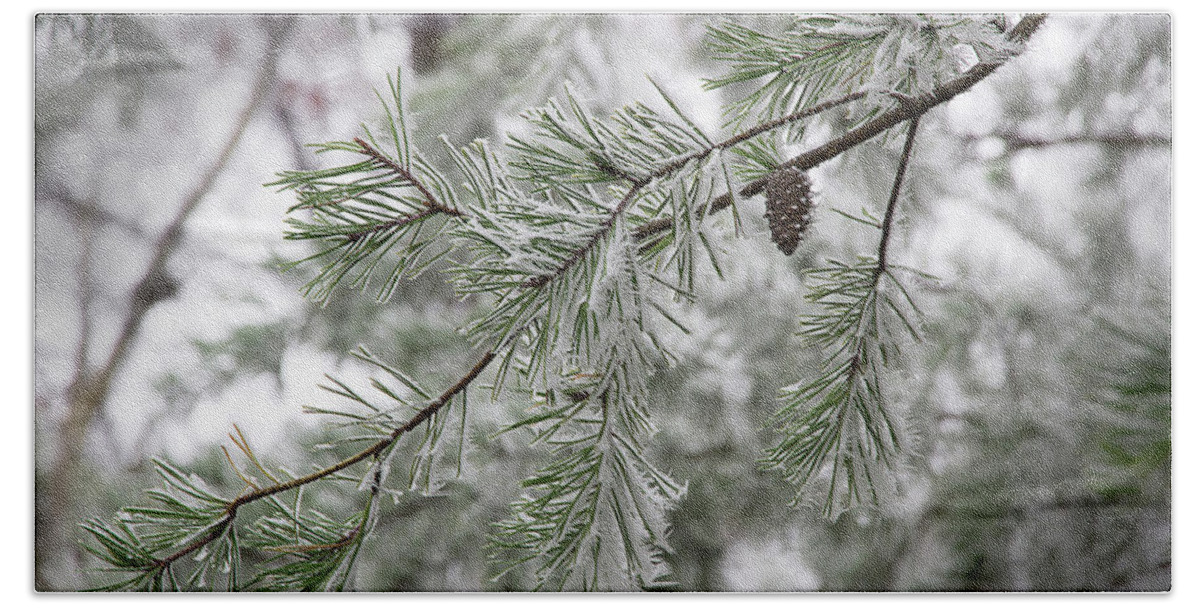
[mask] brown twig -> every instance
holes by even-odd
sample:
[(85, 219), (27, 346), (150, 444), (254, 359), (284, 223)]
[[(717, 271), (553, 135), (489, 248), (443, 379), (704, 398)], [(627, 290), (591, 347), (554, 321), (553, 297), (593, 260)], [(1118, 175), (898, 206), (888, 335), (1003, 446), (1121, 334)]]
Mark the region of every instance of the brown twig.
[(362, 139), (355, 137), (354, 142), (362, 148), (362, 153), (370, 157), (384, 167), (392, 171), (416, 188), (422, 195), (426, 207), (434, 211), (457, 217), (461, 217), (465, 215), (462, 211), (448, 206), (438, 201), (431, 191), (406, 168), (398, 164)]
[[(554, 271), (528, 279), (521, 286), (527, 288), (540, 288), (553, 279), (559, 277), (581, 260), (584, 255), (609, 233), (617, 217), (623, 213), (639, 191), (653, 180), (678, 171), (692, 161), (709, 155), (716, 151), (730, 148), (768, 131), (812, 116), (865, 97), (866, 93), (860, 92), (850, 94), (758, 125), (744, 132), (695, 152), (682, 156), (664, 164), (642, 178), (624, 177), (632, 182), (631, 188), (588, 241), (579, 247)], [(638, 231), (634, 231), (635, 237), (639, 236)]]
[[(446, 405), (453, 397), (464, 390), (482, 373), (495, 357), (495, 352), (489, 351), (475, 364), (471, 370), (441, 395), (386, 437), (357, 453), (336, 463), (305, 476), (255, 490), (230, 501), (225, 508), (225, 516), (220, 523), (220, 529), (197, 540), (168, 557), (155, 562), (156, 567), (166, 566), (216, 540), (225, 526), (235, 518), (239, 508), (245, 505), (270, 496), (306, 485), (324, 478), (350, 467), (371, 457), (377, 457), (396, 442), (401, 436), (417, 427)], [(377, 493), (377, 485), (371, 489)]]
[(609, 214), (585, 244), (575, 249), (562, 264), (552, 272), (534, 277), (522, 283), (522, 288), (540, 288), (555, 278), (560, 277), (580, 261), (583, 257), (589, 251), (610, 232), (617, 218), (624, 212), (635, 196), (650, 180), (640, 180), (634, 184), (613, 210)]
[[(369, 157), (379, 165), (395, 173), (403, 180), (417, 189), (423, 198), (422, 202), (425, 208), (419, 211), (399, 216), (391, 220), (374, 225), (359, 231), (343, 235), (349, 242), (354, 242), (368, 235), (405, 226), (428, 218), (437, 214), (443, 214), (461, 218), (467, 216), (464, 212), (440, 202), (422, 181), (418, 180), (409, 170), (398, 164), (361, 138), (355, 138), (354, 141), (360, 148), (361, 153)], [(354, 198), (354, 196), (332, 201), (328, 201), (314, 207), (338, 204)]]
[(438, 210), (431, 208), (426, 208), (411, 214), (402, 215), (386, 222), (369, 227), (359, 231), (342, 235), (351, 242), (357, 241), (365, 236), (383, 231), (402, 227), (422, 220), (437, 214)]
[(919, 118), (913, 118), (911, 122), (897, 169), (892, 190), (890, 194), (882, 224), (877, 256), (877, 265), (874, 275), (874, 282), (878, 283), (880, 277), (887, 269), (887, 256), (895, 210), (912, 151), (918, 127)]
[(826, 111), (862, 98), (867, 96), (868, 92), (855, 92), (836, 99), (827, 101), (782, 117), (765, 122), (703, 150), (682, 157), (664, 165), (650, 174), (652, 178), (666, 175), (681, 168), (691, 161), (708, 155), (715, 151), (727, 149), (744, 142), (764, 133), (780, 127)]
[(1057, 137), (1041, 137), (1027, 136), (1013, 132), (999, 132), (990, 135), (1002, 141), (1008, 150), (1023, 149), (1037, 149), (1061, 145), (1082, 144), (1095, 144), (1122, 149), (1171, 146), (1172, 138), (1168, 136), (1154, 135), (1142, 135), (1134, 133), (1116, 133), (1082, 134)]
[(347, 546), (354, 542), (363, 529), (362, 523), (355, 526), (352, 530), (338, 540), (332, 543), (315, 544), (305, 545), (288, 545), (267, 547), (266, 550), (274, 552), (305, 553), (326, 550), (336, 550)]

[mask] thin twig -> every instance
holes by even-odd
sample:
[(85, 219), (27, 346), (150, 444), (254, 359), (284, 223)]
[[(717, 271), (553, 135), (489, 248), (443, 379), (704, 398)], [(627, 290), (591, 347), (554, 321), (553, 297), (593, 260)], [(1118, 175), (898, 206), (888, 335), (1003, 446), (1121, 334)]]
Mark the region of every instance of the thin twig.
[(232, 522), (234, 518), (233, 514), (230, 514), (215, 523), (209, 533), (198, 539), (187, 546), (166, 557), (153, 561), (152, 569), (160, 569), (168, 567), (177, 560), (203, 547), (219, 538)]
[[(440, 202), (422, 181), (418, 180), (412, 173), (360, 138), (355, 138), (354, 142), (361, 148), (361, 153), (369, 157), (377, 163), (395, 173), (403, 180), (417, 189), (423, 198), (422, 202), (425, 208), (417, 212), (401, 215), (391, 220), (374, 225), (359, 231), (343, 235), (352, 243), (368, 235), (405, 226), (428, 218), (439, 213), (461, 218), (467, 216), (464, 212)], [(317, 207), (342, 203), (355, 197), (349, 197), (312, 206)]]
[(681, 168), (692, 160), (704, 157), (717, 150), (725, 150), (771, 130), (804, 119), (867, 96), (868, 92), (855, 92), (836, 99), (830, 100), (780, 118), (765, 122), (748, 130), (707, 148), (679, 158), (661, 167), (649, 175), (653, 178), (668, 174)]
[(630, 189), (588, 241), (579, 247), (554, 271), (528, 279), (521, 286), (527, 288), (537, 288), (562, 275), (581, 260), (585, 254), (610, 232), (617, 217), (623, 213), (639, 191), (649, 184), (652, 180), (678, 171), (694, 160), (705, 157), (716, 151), (727, 149), (769, 131), (859, 99), (866, 96), (866, 93), (859, 92), (828, 101), (789, 115), (760, 124), (744, 132), (700, 150), (673, 160), (652, 171), (644, 178), (626, 178), (633, 183)]
[(466, 215), (461, 211), (448, 206), (440, 202), (427, 187), (408, 170), (398, 164), (365, 141), (356, 137), (353, 141), (362, 148), (362, 153), (370, 157), (378, 163), (389, 169), (416, 188), (422, 195), (426, 207), (437, 212), (458, 217)]
[(365, 236), (386, 230), (403, 227), (410, 224), (427, 218), (437, 214), (438, 210), (428, 207), (418, 212), (399, 216), (386, 222), (369, 227), (359, 231), (343, 235), (347, 239), (351, 242), (357, 241)]
[(641, 180), (636, 182), (601, 224), (600, 228), (596, 230), (586, 243), (575, 249), (561, 265), (552, 272), (531, 278), (522, 283), (523, 288), (540, 288), (553, 279), (561, 276), (585, 257), (583, 256), (610, 232), (618, 216), (623, 213), (639, 191), (647, 184), (650, 180)]
[[(1003, 142), (1008, 150), (1025, 149), (1037, 149), (1054, 146), (1076, 144), (1097, 144), (1114, 148), (1125, 149), (1148, 147), (1169, 147), (1172, 143), (1172, 138), (1168, 136), (1154, 135), (1142, 135), (1134, 133), (1115, 133), (1081, 134), (1058, 137), (1039, 137), (1027, 136), (1013, 132), (1001, 132), (989, 134)], [(984, 136), (973, 139), (983, 139)]]
[(877, 256), (877, 266), (874, 273), (874, 282), (878, 283), (880, 277), (887, 270), (887, 256), (895, 210), (909, 161), (918, 128), (919, 118), (915, 118), (911, 121), (899, 162), (892, 190), (890, 194), (882, 224)]
[(347, 546), (354, 542), (362, 530), (362, 524), (358, 524), (348, 533), (336, 541), (332, 543), (301, 545), (288, 545), (267, 547), (266, 549), (273, 552), (304, 553), (326, 550), (336, 550)]
[(81, 250), (76, 265), (77, 281), (79, 288), (79, 315), (80, 329), (75, 355), (75, 367), (71, 385), (76, 385), (84, 381), (90, 373), (89, 353), (91, 349), (92, 329), (92, 309), (95, 293), (91, 269), (93, 261), (95, 236), (93, 218), (88, 214), (80, 213), (77, 217), (79, 224), (78, 228), (81, 242)]
[[(225, 508), (225, 517), (220, 525), (225, 526), (235, 518), (240, 507), (264, 498), (309, 484), (343, 470), (372, 457), (377, 457), (395, 443), (400, 437), (418, 426), (447, 404), (456, 395), (466, 389), (477, 376), (482, 373), (495, 357), (495, 352), (489, 351), (477, 362), (471, 370), (440, 396), (385, 438), (357, 453), (334, 464), (302, 477), (265, 487), (243, 495), (229, 502)], [(207, 535), (167, 557), (155, 562), (156, 567), (166, 566), (216, 540), (220, 536), (219, 532)], [(378, 481), (372, 491), (378, 492)]]

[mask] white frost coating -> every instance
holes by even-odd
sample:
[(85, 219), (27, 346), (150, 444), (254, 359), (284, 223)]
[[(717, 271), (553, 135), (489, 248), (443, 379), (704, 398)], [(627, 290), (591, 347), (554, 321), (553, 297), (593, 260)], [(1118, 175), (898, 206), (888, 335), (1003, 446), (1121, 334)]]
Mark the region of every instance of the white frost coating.
[(952, 50), (958, 71), (963, 74), (979, 63), (979, 57), (972, 46), (964, 43), (953, 45)]
[(600, 390), (614, 389), (635, 399), (641, 399), (646, 393), (646, 379), (652, 370), (645, 365), (650, 360), (649, 347), (642, 328), (646, 302), (640, 287), (642, 281), (640, 267), (636, 260), (636, 246), (632, 241), (622, 217), (613, 224), (611, 240), (605, 244), (604, 261), (589, 292), (591, 296), (588, 306), (596, 322), (594, 326), (598, 348), (590, 353), (587, 361), (588, 367), (604, 369)]

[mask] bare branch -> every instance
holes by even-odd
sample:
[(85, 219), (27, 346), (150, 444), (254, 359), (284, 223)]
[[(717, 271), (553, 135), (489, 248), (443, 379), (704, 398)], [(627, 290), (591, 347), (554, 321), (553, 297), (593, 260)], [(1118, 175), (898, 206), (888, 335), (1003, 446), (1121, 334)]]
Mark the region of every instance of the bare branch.
[(279, 50), (290, 32), (294, 19), (289, 18), (273, 28), (270, 34), (271, 47), (256, 78), (250, 98), (236, 119), (232, 130), (216, 159), (185, 199), (166, 228), (155, 242), (150, 263), (128, 298), (127, 311), (117, 338), (102, 365), (96, 371), (78, 370), (67, 389), (68, 409), (59, 429), (59, 443), (61, 450), (46, 477), (47, 502), (57, 513), (48, 517), (53, 521), (50, 534), (65, 535), (67, 530), (57, 526), (70, 519), (69, 509), (74, 500), (72, 494), (88, 431), (91, 425), (106, 404), (114, 378), (124, 366), (148, 312), (156, 302), (169, 296), (178, 286), (167, 272), (167, 262), (176, 249), (182, 236), (184, 224), (210, 191), (230, 161), (255, 112), (263, 103), (276, 76)]
[(1096, 144), (1119, 149), (1132, 149), (1148, 147), (1169, 147), (1173, 144), (1170, 136), (1136, 134), (1131, 132), (1069, 135), (1060, 137), (1044, 137), (1028, 136), (1013, 132), (999, 132), (973, 139), (983, 139), (990, 136), (1000, 139), (1008, 150), (1037, 149), (1062, 145), (1083, 144)]

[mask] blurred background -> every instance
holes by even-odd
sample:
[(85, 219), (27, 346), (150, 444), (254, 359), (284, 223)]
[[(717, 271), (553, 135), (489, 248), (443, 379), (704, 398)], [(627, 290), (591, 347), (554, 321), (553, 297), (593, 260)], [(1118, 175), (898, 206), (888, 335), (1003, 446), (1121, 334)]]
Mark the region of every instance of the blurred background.
[[(767, 426), (777, 392), (819, 364), (795, 339), (806, 267), (873, 251), (875, 235), (831, 211), (883, 210), (893, 177), (899, 142), (864, 146), (813, 171), (820, 206), (809, 239), (789, 258), (769, 242), (761, 198), (741, 202), (742, 232), (721, 216), (724, 277), (706, 276), (698, 302), (680, 313), (693, 332), (669, 340), (678, 363), (654, 376), (652, 460), (688, 485), (688, 495), (672, 515), (673, 573), (683, 590), (1166, 590), (1171, 585), (1171, 21), (1167, 15), (1062, 14), (1050, 17), (1025, 52), (979, 85), (923, 118), (892, 257), (940, 278), (911, 286), (924, 314), (923, 336), (890, 371), (885, 391), (904, 423), (903, 493), (874, 518), (845, 516), (832, 523), (806, 508), (788, 508), (794, 488), (755, 462), (776, 438)], [(231, 496), (242, 488), (219, 449), (236, 425), (269, 463), (304, 471), (331, 430), (301, 408), (337, 399), (318, 388), (326, 374), (362, 384), (370, 371), (347, 353), (360, 344), (430, 386), (449, 385), (474, 361), (459, 328), (487, 303), (458, 300), (436, 272), (404, 285), (387, 305), (347, 289), (322, 309), (299, 296), (306, 272), (280, 273), (278, 263), (304, 256), (306, 246), (282, 241), (283, 216), (293, 199), (263, 187), (278, 171), (336, 164), (309, 153), (304, 144), (351, 138), (383, 117), (375, 93), (400, 66), (419, 146), (439, 160), (439, 134), (458, 145), (521, 130), (520, 111), (557, 94), (568, 81), (597, 113), (656, 96), (646, 76), (654, 77), (711, 134), (720, 133), (728, 91), (702, 92), (700, 80), (723, 72), (704, 50), (705, 26), (729, 18), (719, 15), (40, 15), (35, 23), (35, 340), (36, 588), (77, 590), (107, 580), (81, 546), (80, 520), (109, 516), (156, 484), (148, 459), (160, 456), (198, 473)], [(405, 496), (389, 507), (357, 568), (356, 588), (366, 590), (495, 590), (528, 588), (531, 579), (519, 571), (496, 580), (482, 548), (491, 522), (505, 518), (522, 480), (545, 456), (514, 434), (492, 437), (529, 404), (475, 399), (466, 471), (438, 497)], [(757, 28), (783, 30), (787, 15), (737, 15)], [(338, 512), (342, 487), (310, 490), (321, 507)], [(813, 128), (802, 147), (822, 142), (830, 128)]]

